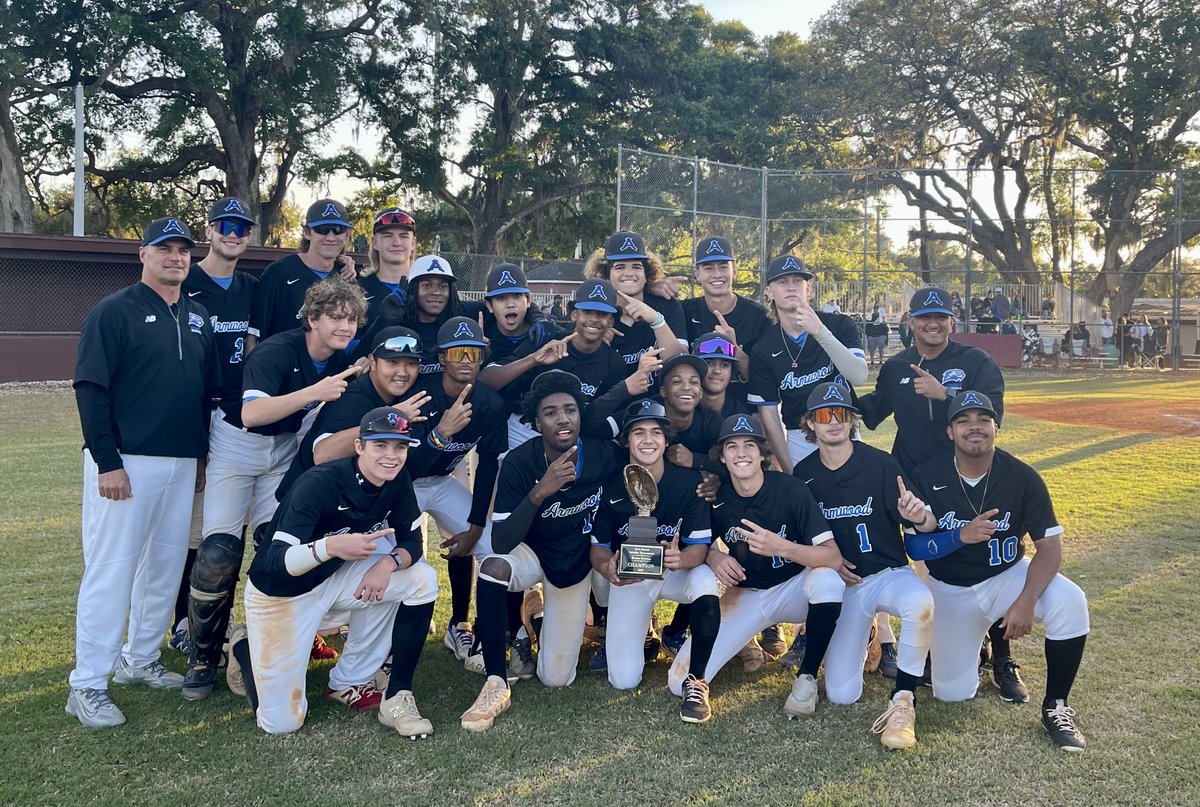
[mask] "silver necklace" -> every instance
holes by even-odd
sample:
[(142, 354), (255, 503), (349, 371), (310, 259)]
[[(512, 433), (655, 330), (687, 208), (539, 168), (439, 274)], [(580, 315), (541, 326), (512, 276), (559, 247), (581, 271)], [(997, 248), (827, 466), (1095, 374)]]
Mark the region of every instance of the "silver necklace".
[(988, 487), (990, 483), (990, 464), (988, 470), (984, 475), (984, 486), (980, 503), (980, 507), (976, 508), (975, 505), (967, 491), (963, 477), (959, 470), (956, 456), (954, 462), (955, 469), (960, 483), (960, 487), (968, 503), (977, 516), (981, 515), (984, 510), (984, 506)]

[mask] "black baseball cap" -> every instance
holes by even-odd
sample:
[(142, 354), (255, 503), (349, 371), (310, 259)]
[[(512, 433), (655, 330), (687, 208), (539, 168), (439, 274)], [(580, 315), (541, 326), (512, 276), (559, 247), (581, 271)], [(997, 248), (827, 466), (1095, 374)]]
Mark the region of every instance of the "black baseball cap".
[(570, 304), (574, 308), (606, 312), (614, 315), (618, 313), (616, 290), (608, 280), (597, 278), (584, 281), (576, 290), (573, 302)]
[(807, 411), (814, 411), (818, 409), (838, 407), (845, 408), (857, 413), (859, 409), (855, 406), (849, 390), (838, 382), (826, 382), (816, 386), (807, 398)]
[(952, 423), (959, 414), (971, 410), (980, 410), (988, 412), (994, 420), (998, 420), (998, 415), (989, 397), (984, 393), (972, 390), (963, 390), (956, 395), (949, 407), (948, 412), (947, 422)]
[(646, 259), (648, 255), (645, 248), (643, 238), (639, 234), (623, 230), (611, 234), (604, 242), (604, 256), (607, 261), (614, 261)]
[(397, 207), (392, 207), (380, 211), (375, 214), (373, 226), (373, 233), (377, 233), (390, 227), (397, 227), (411, 231), (415, 231), (415, 221), (410, 213)]
[(451, 318), (441, 325), (437, 333), (438, 349), (444, 349), (459, 346), (471, 346), (485, 348), (489, 345), (476, 320), (461, 316)]
[(718, 261), (734, 261), (732, 248), (728, 239), (721, 236), (712, 236), (701, 239), (696, 246), (695, 255), (695, 264)]
[(665, 382), (667, 375), (677, 367), (684, 365), (693, 367), (697, 372), (702, 382), (706, 376), (708, 368), (707, 363), (700, 357), (687, 353), (680, 353), (671, 357), (664, 362), (663, 366), (659, 372), (659, 378)]
[(951, 297), (949, 293), (943, 289), (935, 287), (924, 287), (915, 292), (910, 301), (910, 316), (920, 316), (934, 314), (939, 314), (949, 316), (955, 316), (950, 306)]
[(153, 220), (144, 230), (142, 242), (142, 246), (152, 246), (171, 239), (179, 239), (185, 241), (190, 248), (195, 245), (187, 225), (181, 219), (173, 217), (165, 217)]
[(486, 289), (485, 298), (511, 293), (529, 293), (528, 282), (524, 272), (516, 264), (505, 262), (496, 265), (489, 273), (486, 280)]
[(664, 406), (657, 401), (650, 399), (643, 399), (629, 404), (626, 408), (622, 424), (621, 434), (625, 436), (636, 422), (647, 420), (652, 420), (656, 421), (665, 428), (670, 425), (670, 421), (666, 414)]
[(383, 359), (412, 358), (420, 360), (423, 354), (423, 347), (420, 337), (415, 331), (403, 326), (391, 326), (381, 329), (375, 336), (375, 344), (371, 352), (372, 356)]
[(729, 439), (740, 437), (751, 437), (764, 442), (767, 440), (760, 418), (756, 415), (744, 415), (737, 414), (729, 416), (722, 421), (718, 440), (720, 444)]
[(320, 199), (312, 204), (307, 211), (304, 224), (309, 228), (325, 224), (340, 225), (348, 228), (352, 226), (346, 209), (342, 203), (331, 199)]
[(239, 198), (227, 196), (216, 200), (210, 208), (207, 221), (212, 222), (224, 219), (230, 219), (243, 221), (252, 225), (256, 223), (249, 213), (246, 205)]
[(360, 421), (359, 439), (363, 440), (380, 439), (398, 439), (411, 446), (419, 445), (420, 441), (411, 434), (409, 422), (399, 410), (392, 407), (384, 407), (374, 408), (364, 415)]
[(788, 255), (784, 255), (775, 258), (769, 263), (765, 280), (768, 284), (776, 279), (789, 275), (800, 275), (809, 279), (813, 278), (814, 274), (801, 259)]

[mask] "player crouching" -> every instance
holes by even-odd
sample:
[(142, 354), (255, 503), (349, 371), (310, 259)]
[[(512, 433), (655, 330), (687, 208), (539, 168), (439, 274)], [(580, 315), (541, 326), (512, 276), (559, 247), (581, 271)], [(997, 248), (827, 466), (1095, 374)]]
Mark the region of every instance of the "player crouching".
[[(833, 536), (807, 486), (799, 479), (768, 469), (772, 456), (758, 416), (733, 415), (723, 420), (718, 445), (711, 456), (724, 466), (723, 478), (710, 509), (713, 535), (721, 538), (729, 554), (710, 547), (706, 561), (717, 577), (728, 588), (721, 600), (721, 625), (703, 678), (708, 681), (765, 627), (782, 623), (807, 623), (807, 650), (783, 710), (790, 718), (814, 712), (818, 698), (816, 676), (837, 623), (845, 585), (835, 570), (843, 563)], [(676, 657), (668, 678), (672, 691), (680, 695), (689, 668), (692, 638), (687, 641)]]
[(708, 505), (695, 494), (701, 478), (697, 472), (664, 461), (670, 423), (662, 403), (644, 399), (628, 406), (618, 441), (627, 446), (629, 464), (644, 469), (652, 476), (657, 490), (657, 500), (651, 514), (657, 523), (658, 541), (669, 541), (663, 552), (663, 575), (655, 580), (619, 576), (620, 547), (630, 535), (630, 518), (638, 515), (634, 495), (639, 493), (621, 473), (605, 482), (599, 510), (592, 527), (591, 564), (610, 584), (606, 645), (608, 680), (616, 689), (632, 689), (640, 684), (645, 661), (642, 626), (648, 623), (656, 603), (662, 599), (691, 604), (690, 619), (692, 649), (679, 717), (686, 722), (706, 723), (711, 717), (705, 671), (720, 624), (720, 584), (705, 562), (711, 541)]
[(898, 463), (887, 453), (856, 440), (860, 417), (848, 391), (839, 384), (826, 382), (812, 391), (802, 425), (807, 439), (816, 443), (818, 450), (796, 464), (793, 475), (806, 482), (833, 533), (844, 561), (839, 572), (846, 585), (842, 610), (826, 656), (825, 684), (828, 700), (844, 705), (858, 701), (863, 691), (863, 671), (874, 614), (881, 611), (901, 618), (898, 670), (887, 710), (873, 727), (885, 748), (900, 749), (915, 746), (915, 701), (930, 644), (934, 610), (932, 594), (909, 566), (904, 543), (904, 527), (930, 520), (923, 502), (906, 490)]
[[(417, 444), (400, 410), (380, 406), (362, 417), (355, 455), (316, 466), (299, 477), (278, 509), (270, 529), (271, 541), (257, 552), (244, 596), (249, 644), (237, 641), (232, 648), (260, 727), (271, 734), (298, 730), (308, 714), (305, 687), (311, 639), (328, 611), (349, 611), (349, 633), (341, 658), (330, 672), (329, 696), (356, 709), (378, 708), (380, 722), (409, 737), (430, 735), (433, 726), (419, 714), (411, 690), (413, 674), (423, 646), (437, 595), (437, 575), (422, 559), (421, 516), (408, 475), (402, 473), (409, 447)], [(385, 699), (371, 681), (390, 652), (393, 662)]]

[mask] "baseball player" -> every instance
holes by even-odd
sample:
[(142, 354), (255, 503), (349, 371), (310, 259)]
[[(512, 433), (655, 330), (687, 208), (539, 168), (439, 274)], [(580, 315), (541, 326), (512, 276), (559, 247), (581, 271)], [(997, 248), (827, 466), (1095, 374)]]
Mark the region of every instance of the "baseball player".
[(585, 402), (580, 377), (554, 370), (538, 376), (524, 401), (528, 420), (536, 426), (539, 436), (511, 449), (503, 460), (493, 516), (492, 547), (497, 554), (484, 558), (479, 565), (477, 634), (481, 642), (488, 677), (476, 701), (462, 716), (461, 725), (469, 731), (484, 731), (511, 705), (506, 660), (507, 592), (523, 591), (541, 581), (544, 585), (544, 618), (538, 637), (537, 676), (547, 687), (567, 686), (574, 680), (587, 611), (590, 578), (589, 541), (585, 532), (599, 505), (602, 483), (621, 467), (614, 443), (580, 438), (580, 415)]
[[(214, 202), (210, 209), (205, 234), (210, 249), (205, 258), (192, 264), (182, 286), (183, 294), (190, 300), (203, 306), (208, 312), (221, 370), (222, 384), (213, 396), (215, 405), (236, 405), (240, 401), (249, 313), (257, 280), (250, 274), (236, 270), (236, 263), (248, 247), (254, 222), (242, 201), (234, 197), (224, 197)], [(191, 654), (191, 643), (187, 631), (188, 592), (191, 567), (203, 536), (203, 493), (198, 493), (193, 504), (193, 526), (189, 532), (189, 546), (175, 611), (170, 646), (186, 657)]]
[(752, 409), (743, 395), (739, 395), (736, 390), (731, 393), (730, 389), (737, 372), (741, 356), (744, 352), (728, 337), (716, 332), (699, 335), (693, 342), (691, 352), (706, 362), (707, 370), (703, 377), (703, 393), (702, 406), (724, 418), (734, 414), (750, 414)]
[[(437, 360), (437, 333), (443, 323), (452, 317), (461, 315), (463, 306), (459, 298), (452, 265), (443, 257), (435, 255), (424, 255), (414, 261), (408, 272), (408, 294), (402, 301), (396, 294), (385, 299), (376, 325), (383, 327), (399, 325), (409, 328), (417, 333), (426, 351), (420, 366), (420, 374), (441, 373), (442, 367)], [(371, 343), (376, 343), (373, 332), (367, 330)]]
[[(414, 260), (416, 250), (415, 221), (411, 214), (397, 207), (391, 207), (375, 213), (368, 255), (368, 265), (359, 272), (359, 283), (362, 287), (368, 304), (366, 317), (369, 331), (381, 315), (384, 300), (394, 296), (401, 305), (407, 300), (408, 274)], [(365, 355), (372, 345), (366, 344), (361, 352)]]
[(816, 447), (805, 440), (800, 425), (808, 396), (816, 385), (824, 381), (839, 381), (849, 388), (866, 382), (867, 365), (853, 321), (848, 316), (815, 311), (809, 302), (812, 273), (802, 261), (791, 256), (780, 256), (770, 262), (765, 280), (770, 317), (778, 325), (757, 342), (752, 352), (748, 402), (756, 406), (772, 450), (783, 468), (790, 468)]
[(661, 259), (647, 251), (640, 234), (619, 230), (607, 238), (602, 249), (596, 250), (589, 258), (584, 267), (584, 278), (602, 278), (612, 283), (618, 294), (616, 304), (619, 310), (611, 343), (627, 367), (633, 368), (648, 349), (658, 346), (662, 360), (687, 350), (687, 334), (682, 309), (678, 301), (662, 297), (650, 291), (647, 287), (664, 276)]
[(90, 728), (120, 725), (126, 719), (108, 693), (108, 679), (160, 689), (179, 689), (184, 678), (160, 664), (160, 644), (169, 624), (186, 555), (192, 502), (199, 482), (197, 463), (208, 453), (207, 409), (222, 381), (208, 311), (181, 292), (194, 244), (187, 226), (177, 218), (159, 218), (145, 229), (139, 254), (142, 265), (141, 281), (103, 298), (91, 311), (82, 326), (73, 383), (84, 437), (82, 525), (84, 568), (78, 598), (76, 622), (76, 665), (71, 673), (66, 711)]
[[(526, 319), (532, 310), (527, 278), (521, 268), (511, 263), (499, 263), (487, 275), (484, 302), (488, 315), (485, 319), (485, 333), (489, 342), (491, 362), (498, 362), (510, 356), (530, 335), (531, 324)], [(549, 328), (553, 324), (543, 320)]]
[[(251, 662), (240, 667), (259, 727), (270, 733), (287, 733), (302, 727), (307, 713), (306, 678), (310, 639), (330, 610), (348, 610), (350, 629), (342, 656), (331, 671), (327, 696), (358, 710), (378, 710), (379, 721), (411, 739), (432, 733), (432, 725), (420, 715), (410, 688), (437, 595), (437, 574), (422, 558), (421, 518), (407, 473), (402, 473), (410, 447), (418, 444), (400, 410), (382, 406), (362, 417), (356, 455), (320, 465), (305, 472), (281, 504), (270, 526), (270, 539), (254, 557), (244, 595), (248, 648), (235, 642), (233, 655)], [(371, 680), (390, 652), (393, 660), (387, 692), (381, 695)]]
[[(728, 553), (710, 547), (706, 561), (718, 579), (728, 588), (721, 602), (721, 624), (703, 679), (711, 683), (716, 673), (765, 627), (783, 622), (807, 622), (808, 648), (783, 709), (790, 718), (814, 712), (818, 698), (816, 676), (837, 622), (845, 586), (836, 570), (843, 562), (828, 526), (803, 481), (768, 468), (772, 460), (766, 434), (756, 416), (735, 415), (724, 420), (713, 458), (723, 466), (722, 482), (710, 507), (713, 535), (721, 539)], [(671, 691), (680, 695), (689, 669), (692, 636), (677, 655), (669, 673)]]
[(190, 578), (189, 629), (192, 645), (183, 696), (191, 700), (201, 700), (212, 693), (244, 550), (243, 527), (248, 511), (250, 525), (260, 536), (277, 508), (276, 489), (297, 453), (297, 436), (310, 412), (322, 403), (340, 398), (359, 366), (349, 367), (345, 351), (366, 314), (360, 288), (336, 277), (310, 286), (304, 299), (302, 327), (278, 333), (262, 342), (246, 361), (241, 401), (225, 402), (213, 412), (203, 524), (204, 540), (200, 545)]
[[(908, 544), (910, 556), (927, 561), (930, 587), (937, 612), (931, 647), (933, 693), (941, 701), (960, 701), (974, 697), (978, 688), (977, 647), (988, 627), (998, 619), (1010, 641), (1028, 633), (1034, 620), (1044, 623), (1047, 682), (1041, 713), (1042, 723), (1059, 749), (1078, 752), (1086, 746), (1067, 701), (1081, 661), (1089, 627), (1088, 604), (1082, 589), (1060, 574), (1062, 532), (1044, 482), (1034, 469), (994, 445), (999, 431), (999, 413), (984, 392), (963, 389), (949, 406), (947, 431), (955, 450), (931, 459), (916, 468), (912, 492), (929, 504), (930, 517), (915, 527), (925, 534)], [(1027, 534), (1038, 549), (1032, 560), (1025, 556), (1023, 537)]]
[(310, 206), (306, 214), (299, 251), (273, 262), (266, 268), (256, 288), (249, 320), (246, 348), (247, 353), (264, 340), (277, 333), (298, 327), (302, 318), (301, 311), (308, 287), (333, 273), (353, 282), (355, 271), (353, 263), (348, 257), (341, 259), (350, 238), (351, 224), (345, 206), (333, 199), (320, 199)]
[(708, 505), (695, 494), (700, 481), (699, 473), (665, 461), (671, 422), (666, 410), (656, 401), (645, 399), (628, 405), (619, 439), (628, 451), (628, 463), (647, 469), (657, 483), (658, 497), (652, 516), (657, 520), (659, 540), (665, 544), (663, 577), (658, 580), (618, 577), (619, 550), (628, 533), (630, 518), (638, 513), (625, 488), (624, 476), (619, 472), (604, 483), (600, 506), (591, 531), (591, 567), (610, 584), (605, 645), (609, 682), (617, 689), (633, 689), (641, 683), (644, 660), (644, 643), (640, 637), (659, 599), (691, 604), (690, 621), (694, 641), (687, 679), (684, 683), (680, 716), (685, 722), (702, 723), (712, 719), (705, 671), (720, 624), (720, 584), (705, 562), (711, 541)]
[(902, 625), (898, 670), (888, 706), (874, 727), (885, 747), (897, 749), (915, 746), (915, 696), (920, 685), (929, 648), (934, 615), (933, 601), (928, 589), (910, 568), (904, 545), (904, 527), (927, 520), (925, 504), (905, 488), (899, 464), (887, 453), (853, 439), (858, 429), (858, 412), (847, 389), (828, 381), (816, 387), (810, 395), (802, 427), (819, 448), (795, 465), (794, 475), (806, 482), (834, 535), (843, 560), (839, 572), (846, 586), (841, 613), (826, 655), (825, 683), (828, 700), (836, 704), (856, 703), (863, 691), (863, 669), (874, 615), (880, 611), (900, 617)]

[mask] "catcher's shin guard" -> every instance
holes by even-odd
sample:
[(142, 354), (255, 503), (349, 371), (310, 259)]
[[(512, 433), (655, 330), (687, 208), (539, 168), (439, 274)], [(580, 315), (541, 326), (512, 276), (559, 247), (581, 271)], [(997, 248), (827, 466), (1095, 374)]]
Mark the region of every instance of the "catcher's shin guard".
[(188, 661), (191, 668), (204, 663), (215, 667), (219, 662), (232, 607), (232, 593), (238, 579), (244, 546), (242, 538), (228, 534), (216, 533), (206, 537), (198, 549), (190, 578), (188, 609), (188, 625), (193, 647)]

